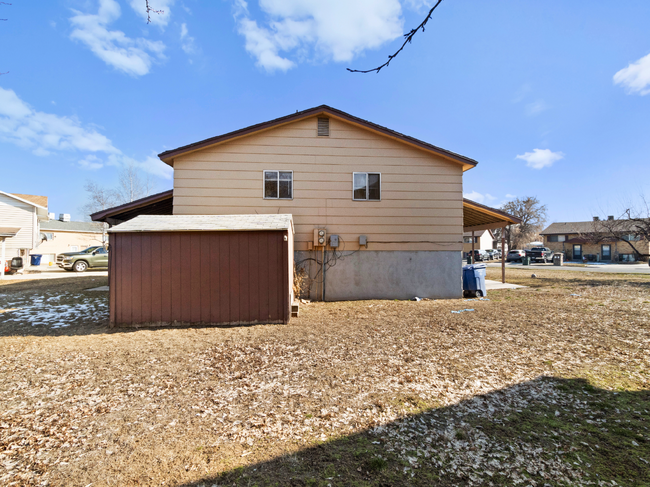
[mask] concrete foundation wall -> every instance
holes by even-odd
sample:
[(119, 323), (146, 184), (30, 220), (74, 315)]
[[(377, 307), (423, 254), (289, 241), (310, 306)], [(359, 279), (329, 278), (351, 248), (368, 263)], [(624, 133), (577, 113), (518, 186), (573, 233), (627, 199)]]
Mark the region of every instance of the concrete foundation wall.
[[(424, 298), (460, 298), (462, 294), (462, 262), (461, 253), (457, 251), (375, 251), (364, 250), (353, 253), (344, 252), (334, 265), (325, 271), (325, 301), (376, 299), (411, 299), (416, 296)], [(311, 260), (311, 276), (313, 280), (311, 288), (311, 299), (319, 299), (318, 291), (321, 274), (316, 274), (320, 266)], [(295, 262), (303, 262), (302, 267), (309, 271), (310, 258), (321, 258), (321, 252), (297, 251), (295, 255)]]

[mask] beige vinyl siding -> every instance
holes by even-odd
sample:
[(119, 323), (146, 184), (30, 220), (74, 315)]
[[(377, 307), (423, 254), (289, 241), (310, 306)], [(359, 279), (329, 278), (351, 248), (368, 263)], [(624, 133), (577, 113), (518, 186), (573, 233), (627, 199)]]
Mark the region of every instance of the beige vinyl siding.
[[(317, 118), (313, 117), (174, 158), (174, 214), (215, 214), (290, 213), (294, 215), (296, 250), (307, 250), (307, 242), (313, 241), (313, 228), (326, 227), (328, 234), (339, 234), (345, 242), (345, 250), (357, 250), (359, 235), (367, 235), (370, 250), (461, 250), (463, 221), (462, 196), (462, 166), (439, 156), (341, 120), (330, 118), (330, 137), (317, 137)], [(293, 200), (263, 199), (263, 170), (293, 170)], [(352, 176), (353, 172), (381, 172), (381, 201), (352, 201)]]
[(6, 239), (6, 254), (7, 258), (19, 255), (19, 249), (32, 249), (34, 245), (35, 233), (35, 224), (37, 226), (34, 207), (13, 198), (0, 194), (0, 227), (12, 227), (21, 229), (16, 236)]
[(79, 251), (92, 246), (102, 245), (102, 233), (72, 232), (45, 230), (43, 232), (53, 233), (54, 239), (50, 241), (45, 241), (39, 244), (34, 252), (42, 254), (58, 254), (72, 251), (70, 246), (77, 246)]

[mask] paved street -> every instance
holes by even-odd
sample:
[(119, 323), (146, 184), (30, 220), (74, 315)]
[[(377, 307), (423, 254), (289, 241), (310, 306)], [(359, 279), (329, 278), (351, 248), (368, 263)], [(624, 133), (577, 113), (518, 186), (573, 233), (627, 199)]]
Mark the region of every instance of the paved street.
[[(618, 273), (641, 274), (650, 274), (650, 267), (647, 263), (635, 264), (605, 264), (601, 263), (589, 264), (566, 264), (563, 266), (555, 266), (551, 263), (544, 264), (542, 263), (536, 263), (529, 266), (524, 266), (520, 263), (507, 263), (505, 267), (523, 269), (529, 268), (535, 271), (551, 270), (587, 272)], [(487, 267), (501, 267), (501, 263), (487, 263)]]

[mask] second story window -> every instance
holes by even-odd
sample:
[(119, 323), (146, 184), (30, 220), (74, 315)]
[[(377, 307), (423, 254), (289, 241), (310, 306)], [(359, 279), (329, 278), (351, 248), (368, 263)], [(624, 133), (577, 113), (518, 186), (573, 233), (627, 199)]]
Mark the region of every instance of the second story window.
[(359, 173), (355, 172), (353, 175), (353, 200), (368, 201), (381, 201), (381, 177), (380, 173)]
[(264, 170), (264, 199), (293, 199), (293, 171)]

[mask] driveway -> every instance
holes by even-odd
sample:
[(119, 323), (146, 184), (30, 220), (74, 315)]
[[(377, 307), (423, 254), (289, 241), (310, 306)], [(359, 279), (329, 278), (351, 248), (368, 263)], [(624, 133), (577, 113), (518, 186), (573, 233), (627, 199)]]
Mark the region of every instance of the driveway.
[(30, 266), (25, 269), (24, 273), (20, 274), (5, 275), (3, 279), (8, 281), (25, 280), (46, 279), (53, 278), (69, 278), (85, 276), (98, 277), (106, 277), (108, 273), (107, 269), (90, 270), (82, 273), (73, 272), (69, 272), (54, 266), (51, 267), (47, 266)]
[[(650, 267), (647, 263), (635, 264), (618, 264), (592, 263), (586, 264), (572, 263), (568, 263), (563, 266), (555, 266), (551, 263), (536, 263), (529, 266), (524, 266), (520, 263), (507, 263), (505, 267), (509, 268), (524, 269), (528, 268), (536, 270), (534, 271), (547, 269), (552, 270), (567, 271), (590, 272), (615, 273), (644, 274), (650, 274)], [(501, 262), (497, 263), (487, 263), (487, 267), (501, 267)]]

